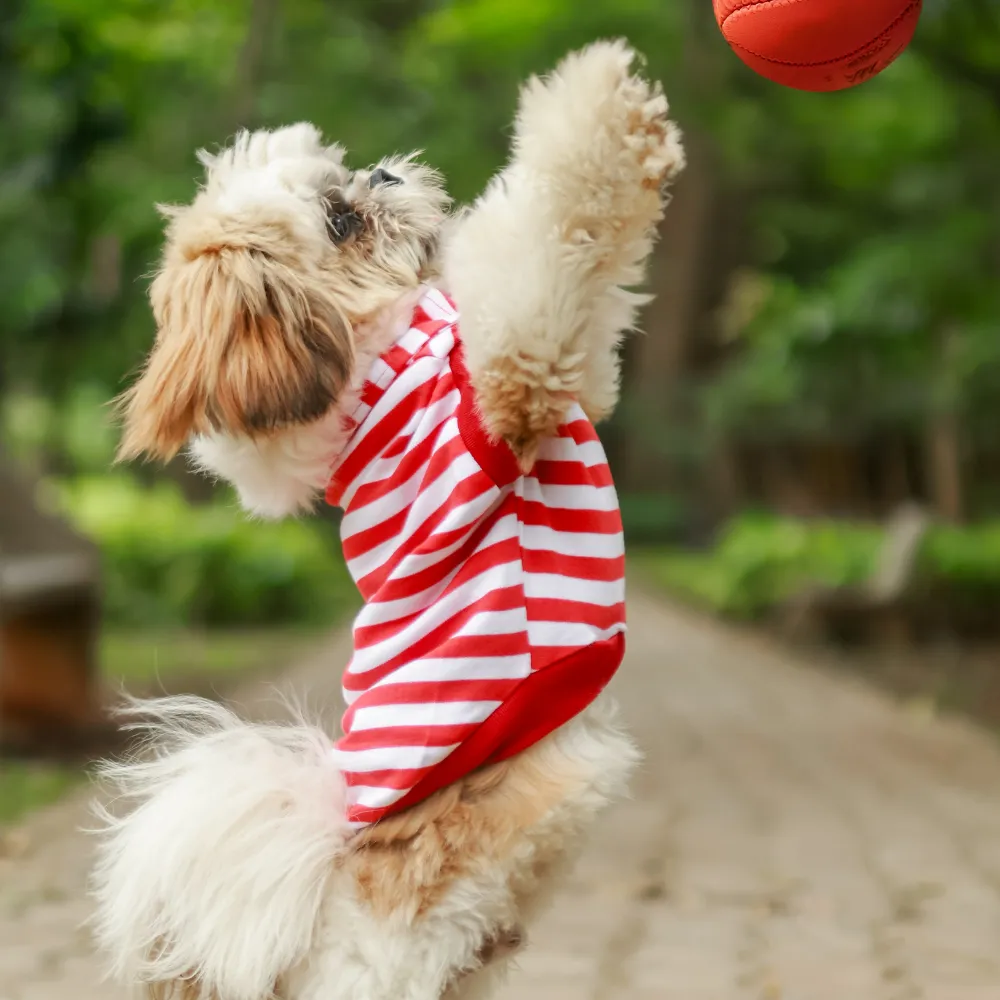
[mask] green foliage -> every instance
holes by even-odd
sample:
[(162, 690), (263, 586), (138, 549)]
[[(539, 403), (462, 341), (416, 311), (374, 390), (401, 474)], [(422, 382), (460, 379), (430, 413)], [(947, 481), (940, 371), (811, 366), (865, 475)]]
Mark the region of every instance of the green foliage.
[(959, 410), (970, 424), (988, 430), (990, 402), (1000, 385), (1000, 284), (995, 279), (1000, 232), (1000, 195), (992, 166), (1000, 155), (1000, 21), (988, 5), (927, 4), (912, 50), (878, 78), (859, 88), (822, 96), (751, 84), (739, 95), (726, 85), (715, 93), (715, 133), (728, 153), (732, 178), (753, 192), (749, 208), (755, 302), (728, 330), (735, 349), (730, 363), (703, 398), (707, 422), (733, 439), (859, 438), (876, 428), (918, 431), (936, 410)]
[(80, 781), (82, 774), (76, 769), (54, 765), (8, 761), (0, 761), (0, 831), (7, 825), (15, 822), (28, 812), (54, 802)]
[(933, 600), (952, 609), (952, 617), (970, 621), (978, 616), (983, 623), (995, 622), (997, 608), (1000, 604), (1000, 522), (992, 521), (969, 528), (941, 526), (933, 530), (926, 540), (922, 554), (923, 571), (930, 585)]
[(879, 527), (833, 521), (804, 522), (758, 514), (746, 514), (731, 521), (723, 530), (715, 546), (707, 553), (665, 551), (640, 553), (635, 560), (653, 579), (673, 592), (712, 611), (739, 618), (755, 618), (809, 584), (843, 585), (862, 582), (872, 571), (881, 536)]
[[(808, 521), (747, 513), (730, 521), (709, 551), (644, 550), (633, 558), (639, 570), (678, 596), (711, 611), (737, 618), (759, 618), (804, 587), (817, 584), (835, 586), (860, 584), (872, 575), (884, 536), (882, 527), (872, 524), (832, 520)], [(964, 527), (933, 525), (926, 535), (920, 554), (918, 572), (922, 591), (954, 607), (995, 608), (1000, 596), (1000, 521), (991, 521)]]
[(132, 626), (196, 625), (201, 626), (261, 626), (289, 622), (329, 622), (355, 604), (355, 591), (341, 559), (337, 537), (317, 523), (304, 521), (253, 522), (240, 512), (232, 499), (197, 508), (187, 504), (176, 487), (165, 482), (146, 489), (127, 477), (85, 478), (52, 485), (53, 500), (81, 532), (98, 542), (104, 557), (105, 609), (112, 624)]
[(44, 473), (49, 465), (55, 464), (60, 470), (75, 474), (101, 474), (113, 464), (118, 434), (105, 392), (97, 383), (82, 383), (67, 392), (60, 404), (39, 392), (13, 391), (0, 398), (0, 441), (6, 451), (24, 467), (38, 474)]
[(624, 493), (619, 496), (619, 500), (626, 540), (630, 544), (660, 544), (676, 540), (688, 521), (688, 513), (682, 502), (672, 496), (661, 493)]
[[(76, 406), (78, 387), (107, 400), (140, 361), (154, 332), (144, 289), (160, 248), (162, 225), (153, 205), (191, 198), (199, 171), (193, 150), (225, 142), (236, 128), (310, 119), (349, 148), (351, 162), (364, 164), (391, 150), (424, 149), (460, 201), (473, 198), (506, 156), (518, 83), (529, 73), (546, 70), (568, 49), (601, 36), (626, 35), (648, 56), (650, 72), (665, 79), (676, 116), (696, 148), (713, 147), (725, 165), (725, 194), (744, 216), (723, 222), (744, 235), (746, 309), (727, 311), (725, 359), (691, 400), (697, 440), (684, 446), (690, 467), (699, 464), (717, 442), (865, 436), (887, 428), (914, 436), (937, 410), (958, 410), (971, 437), (989, 441), (1000, 380), (1000, 257), (1000, 20), (988, 0), (927, 0), (914, 44), (889, 70), (859, 88), (828, 95), (798, 93), (762, 80), (743, 66), (719, 36), (708, 0), (450, 0), (173, 0), (5, 0), (0, 20), (0, 394), (53, 404), (49, 418), (20, 409), (39, 448), (62, 455), (69, 470), (97, 468), (110, 452), (107, 432), (94, 433)], [(638, 538), (668, 530), (655, 506), (628, 515)], [(626, 427), (630, 435), (664, 436), (638, 419)]]

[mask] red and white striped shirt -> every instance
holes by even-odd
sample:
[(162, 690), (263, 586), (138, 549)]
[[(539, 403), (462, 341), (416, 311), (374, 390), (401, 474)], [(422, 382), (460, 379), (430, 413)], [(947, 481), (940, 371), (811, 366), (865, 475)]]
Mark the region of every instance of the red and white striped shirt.
[(444, 294), (430, 289), (419, 301), (410, 328), (374, 364), (353, 419), (355, 430), (335, 469), (326, 500), (344, 510), (341, 533), (347, 564), (366, 602), (354, 624), (355, 651), (342, 682), (347, 709), (335, 753), (348, 787), (348, 820), (362, 826), (415, 803), (474, 769), (520, 752), (583, 710), (616, 672), (624, 650), (624, 548), (620, 514), (604, 451), (584, 412), (575, 405), (557, 436), (543, 442), (531, 474), (522, 474), (509, 447), (488, 437), (477, 412), (458, 336), (458, 313)]

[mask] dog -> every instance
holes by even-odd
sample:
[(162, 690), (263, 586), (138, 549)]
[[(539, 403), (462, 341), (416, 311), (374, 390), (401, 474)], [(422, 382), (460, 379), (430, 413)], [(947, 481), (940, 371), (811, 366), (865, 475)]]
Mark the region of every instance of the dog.
[(207, 1000), (420, 1000), (485, 997), (499, 981), (595, 816), (625, 790), (639, 755), (603, 692), (624, 652), (624, 563), (620, 515), (595, 424), (612, 412), (618, 393), (618, 346), (646, 298), (636, 292), (684, 152), (661, 89), (637, 73), (635, 53), (621, 41), (596, 43), (567, 57), (549, 77), (530, 79), (521, 92), (510, 161), (471, 208), (453, 214), (440, 175), (408, 155), (353, 172), (310, 124), (240, 134), (224, 152), (201, 155), (207, 179), (191, 205), (169, 208), (166, 250), (150, 294), (159, 332), (143, 372), (123, 397), (122, 458), (170, 459), (187, 446), (197, 466), (234, 486), (246, 511), (265, 518), (306, 512), (322, 497), (343, 508), (344, 555), (367, 603), (355, 623), (355, 653), (345, 675), (344, 734), (337, 741), (305, 722), (253, 725), (219, 704), (186, 697), (133, 705), (147, 736), (139, 753), (103, 768), (116, 802), (103, 810), (94, 880), (96, 933), (116, 975), (161, 997)]

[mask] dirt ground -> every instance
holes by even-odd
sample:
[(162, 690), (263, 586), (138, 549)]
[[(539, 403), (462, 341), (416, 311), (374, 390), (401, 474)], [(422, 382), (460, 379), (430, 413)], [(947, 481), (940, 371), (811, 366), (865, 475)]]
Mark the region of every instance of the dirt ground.
[[(1000, 752), (991, 734), (875, 691), (854, 675), (824, 668), (761, 637), (730, 629), (640, 593), (631, 602), (628, 658), (614, 687), (647, 758), (630, 800), (604, 817), (573, 877), (538, 927), (501, 1000), (980, 1000), (1000, 997)], [(86, 794), (58, 803), (8, 835), (0, 870), (0, 1000), (117, 1000), (120, 994), (99, 982), (99, 965), (82, 924), (88, 912), (84, 889), (89, 847), (77, 830), (86, 823)], [(309, 693), (309, 701), (336, 709), (337, 668), (346, 655), (345, 636), (337, 636), (321, 654), (286, 674), (281, 686)], [(237, 699), (262, 714), (273, 701), (273, 687), (256, 685)]]

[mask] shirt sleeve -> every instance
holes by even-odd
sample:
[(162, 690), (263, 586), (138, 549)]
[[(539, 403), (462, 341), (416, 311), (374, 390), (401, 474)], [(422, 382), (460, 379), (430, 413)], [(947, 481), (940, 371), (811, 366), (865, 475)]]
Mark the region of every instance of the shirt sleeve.
[(518, 460), (507, 443), (490, 435), (484, 424), (466, 364), (462, 342), (457, 339), (450, 355), (451, 368), (455, 384), (459, 390), (461, 399), (457, 414), (459, 431), (468, 451), (497, 487), (502, 488), (516, 481), (522, 475)]

